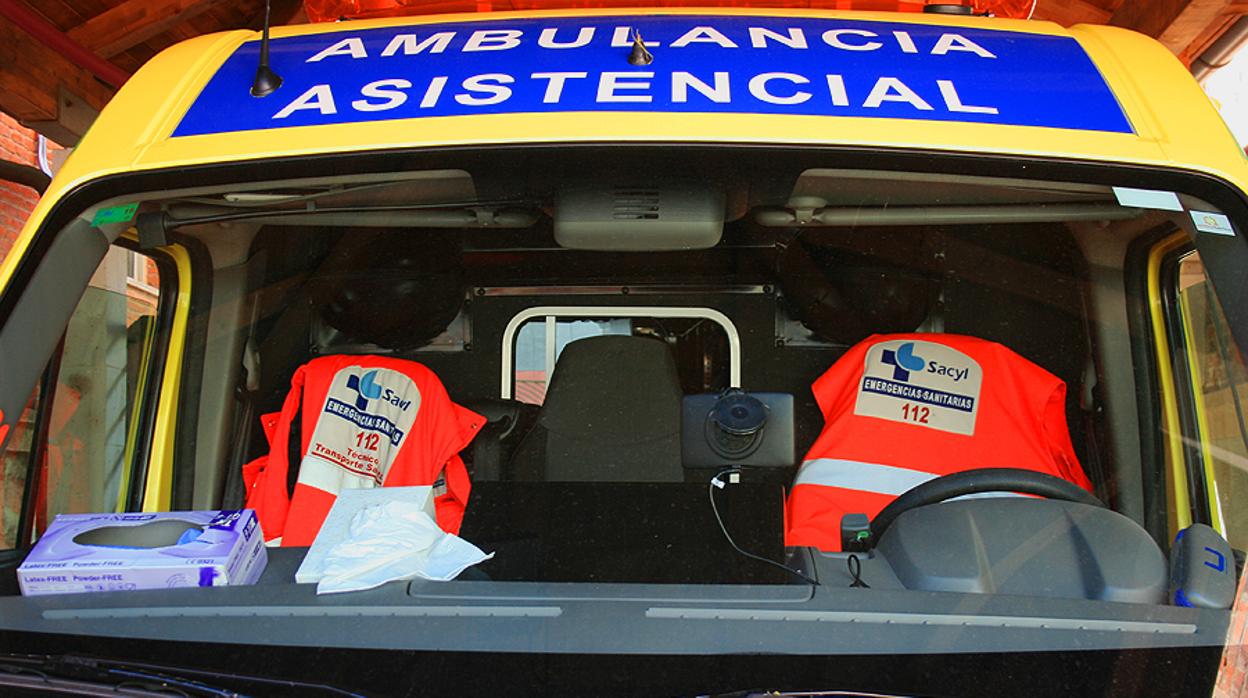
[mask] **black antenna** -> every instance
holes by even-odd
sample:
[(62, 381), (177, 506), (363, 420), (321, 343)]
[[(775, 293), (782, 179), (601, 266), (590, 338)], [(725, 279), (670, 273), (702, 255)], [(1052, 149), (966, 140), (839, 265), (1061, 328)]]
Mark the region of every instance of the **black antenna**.
[(639, 31), (634, 28), (632, 50), (627, 61), (632, 65), (637, 66), (648, 65), (652, 63), (654, 59), (653, 55), (647, 49)]
[(253, 97), (265, 97), (279, 88), (282, 83), (282, 78), (271, 69), (269, 63), (269, 37), (271, 0), (266, 0), (262, 37), (257, 72), (250, 91)]

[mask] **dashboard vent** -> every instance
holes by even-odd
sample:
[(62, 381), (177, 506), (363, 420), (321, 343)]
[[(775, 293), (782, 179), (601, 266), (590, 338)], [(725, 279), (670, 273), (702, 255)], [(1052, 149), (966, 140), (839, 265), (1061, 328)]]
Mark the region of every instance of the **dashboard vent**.
[(612, 218), (618, 220), (657, 220), (660, 216), (660, 192), (652, 189), (620, 189), (613, 192), (613, 201)]

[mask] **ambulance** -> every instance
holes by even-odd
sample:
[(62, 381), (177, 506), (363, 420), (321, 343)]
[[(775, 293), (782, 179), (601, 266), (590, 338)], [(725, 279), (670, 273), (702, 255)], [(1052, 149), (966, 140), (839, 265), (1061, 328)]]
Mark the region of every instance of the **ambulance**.
[[(200, 36), (163, 51), (121, 87), (48, 187), (0, 270), (0, 692), (177, 691), (187, 695), (1057, 695), (1209, 695), (1243, 659), (1242, 552), (1248, 545), (1248, 161), (1187, 69), (1157, 41), (1117, 28), (988, 16), (956, 6), (897, 3), (893, 11), (836, 9), (853, 3), (307, 3), (315, 23)], [(78, 580), (72, 558), (42, 578), (78, 593), (25, 594), (17, 572), (59, 515), (97, 513), (124, 519), (187, 511), (254, 512), (268, 561), (255, 584), (222, 584), (212, 571), (145, 590), (106, 573)], [(438, 526), (493, 556), (444, 582), (404, 575), (352, 593), (320, 594), (296, 572), (345, 491), (429, 486)]]

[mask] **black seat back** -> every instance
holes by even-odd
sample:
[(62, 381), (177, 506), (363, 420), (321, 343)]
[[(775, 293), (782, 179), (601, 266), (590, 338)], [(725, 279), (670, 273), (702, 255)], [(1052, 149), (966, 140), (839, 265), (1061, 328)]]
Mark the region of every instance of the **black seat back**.
[(673, 357), (666, 344), (658, 340), (632, 336), (598, 336), (579, 340), (566, 345), (555, 367), (537, 423), (518, 446), (513, 462), (514, 477), (521, 480), (624, 482), (683, 482), (680, 443), (680, 416), (682, 393)]

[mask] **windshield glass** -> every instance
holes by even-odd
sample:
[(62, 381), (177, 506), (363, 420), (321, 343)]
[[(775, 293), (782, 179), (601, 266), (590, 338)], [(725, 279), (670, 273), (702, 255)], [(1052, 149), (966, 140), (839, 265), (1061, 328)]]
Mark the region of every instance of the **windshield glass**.
[[(884, 166), (806, 152), (631, 147), (410, 157), (407, 167), (356, 175), (315, 171), (133, 196), (133, 231), (120, 237), (75, 309), (64, 341), (4, 455), (5, 544), (23, 553), (51, 527), (57, 514), (253, 510), (268, 549), (257, 582), (157, 591), (98, 580), (58, 610), (89, 636), (118, 631), (104, 619), (152, 604), (163, 609), (140, 636), (223, 642), (231, 623), (195, 625), (190, 613), (272, 616), (263, 634), (272, 645), (305, 645), (308, 628), (371, 605), (399, 610), (367, 636), (348, 630), (324, 647), (631, 654), (766, 652), (854, 651), (829, 628), (864, 622), (881, 634), (858, 639), (872, 652), (993, 653), (1001, 642), (1037, 652), (1220, 645), (1232, 597), (1181, 563), (1180, 531), (1192, 531), (1234, 582), (1235, 550), (1247, 547), (1248, 377), (1237, 340), (1248, 335), (1238, 303), (1224, 306), (1244, 225), (1232, 197), (1173, 177), (1074, 169), (1036, 175), (1017, 163)], [(349, 490), (429, 486), (423, 516), (493, 557), (474, 561), (451, 582), (369, 571), (373, 590), (318, 597), (299, 565)], [(541, 641), (491, 626), (500, 615), (542, 625)], [(592, 637), (563, 623), (584, 602)], [(402, 627), (403, 614), (434, 614), (438, 621)], [(433, 632), (454, 615), (470, 633)], [(368, 543), (411, 541), (401, 529)], [(360, 543), (364, 568), (383, 553)], [(17, 609), (21, 586), (0, 600)]]

